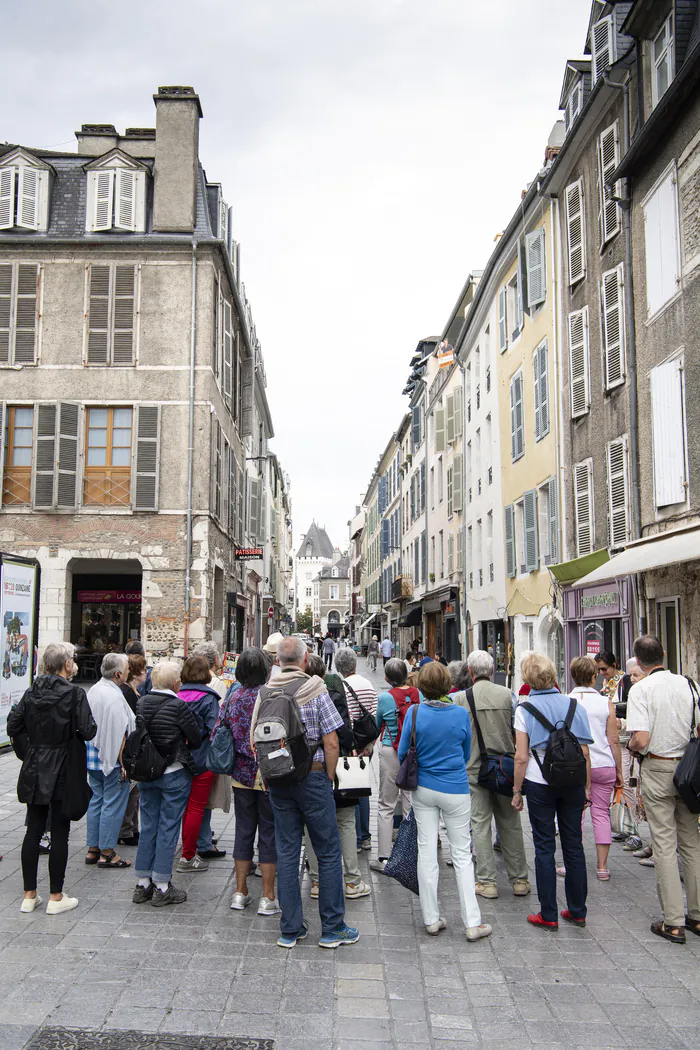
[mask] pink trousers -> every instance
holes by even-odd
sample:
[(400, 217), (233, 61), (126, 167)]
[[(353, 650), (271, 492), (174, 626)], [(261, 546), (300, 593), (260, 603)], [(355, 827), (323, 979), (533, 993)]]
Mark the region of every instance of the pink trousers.
[(616, 770), (615, 765), (592, 768), (591, 773), (591, 802), (590, 811), (594, 835), (594, 840), (597, 845), (609, 845), (612, 841), (610, 814), (610, 804), (612, 791), (616, 777)]

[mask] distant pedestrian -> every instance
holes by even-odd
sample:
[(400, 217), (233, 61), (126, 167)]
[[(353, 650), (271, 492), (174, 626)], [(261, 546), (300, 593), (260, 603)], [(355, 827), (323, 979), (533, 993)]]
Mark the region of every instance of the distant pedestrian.
[(210, 746), (210, 740), (219, 715), (219, 695), (210, 684), (212, 676), (207, 660), (202, 656), (193, 656), (184, 661), (181, 674), (182, 680), (178, 695), (188, 706), (197, 720), (201, 735), (200, 746), (191, 750), (193, 776), (182, 826), (182, 854), (176, 869), (178, 873), (202, 872), (207, 870), (209, 864), (199, 856), (197, 849), (197, 843), (210, 794), (216, 778), (215, 774), (208, 769), (206, 764)]
[(371, 670), (376, 672), (378, 655), (379, 653), (379, 644), (377, 635), (373, 635), (368, 645), (367, 656), (367, 663)]
[(280, 671), (277, 655), (277, 646), (284, 636), (279, 632), (275, 632), (270, 635), (261, 650), (269, 657), (272, 662), (269, 674), (270, 681), (279, 675)]
[(459, 660), (453, 660), (447, 665), (452, 684), (450, 691), (451, 695), (469, 688), (472, 683), (470, 672), (466, 662)]
[(333, 658), (336, 648), (334, 641), (330, 633), (327, 634), (323, 642), (323, 658), (328, 671), (332, 671)]
[(385, 666), (389, 659), (393, 657), (395, 647), (391, 638), (386, 635), (381, 643), (381, 653), (383, 661), (383, 665)]

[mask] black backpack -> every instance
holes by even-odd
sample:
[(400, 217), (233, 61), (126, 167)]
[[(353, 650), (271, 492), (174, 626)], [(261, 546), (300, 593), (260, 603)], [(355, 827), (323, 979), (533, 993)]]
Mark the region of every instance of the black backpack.
[(531, 750), (547, 784), (558, 789), (564, 789), (584, 786), (586, 782), (586, 760), (580, 743), (571, 730), (577, 704), (577, 700), (572, 696), (566, 718), (554, 725), (531, 703), (525, 701), (520, 705), (531, 714), (550, 733), (542, 762), (536, 750)]
[(156, 747), (148, 731), (148, 726), (140, 713), (136, 718), (136, 728), (128, 735), (123, 749), (122, 762), (127, 773), (129, 779), (138, 782), (150, 782), (160, 779), (171, 760), (163, 756)]

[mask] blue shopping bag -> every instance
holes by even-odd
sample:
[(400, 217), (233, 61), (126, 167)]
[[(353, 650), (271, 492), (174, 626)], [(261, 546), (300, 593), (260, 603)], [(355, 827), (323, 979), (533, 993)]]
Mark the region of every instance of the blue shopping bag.
[(412, 808), (399, 827), (390, 857), (384, 869), (384, 874), (395, 879), (402, 885), (417, 895), (419, 894), (417, 867), (418, 858), (417, 825)]

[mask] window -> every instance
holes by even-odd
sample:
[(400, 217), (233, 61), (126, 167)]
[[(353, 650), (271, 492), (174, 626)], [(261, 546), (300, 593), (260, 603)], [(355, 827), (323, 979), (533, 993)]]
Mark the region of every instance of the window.
[(489, 510), (487, 514), (486, 523), (486, 561), (488, 568), (488, 583), (494, 582), (494, 577), (493, 538), (493, 511)]
[(440, 578), (444, 578), (444, 535), (443, 530), (439, 530), (439, 552), (440, 574)]
[(626, 370), (623, 263), (614, 269), (606, 272), (602, 276), (603, 343), (604, 371), (604, 381), (605, 391), (624, 383)]
[(447, 513), (449, 519), (453, 516), (453, 468), (449, 467), (447, 470)]
[(442, 408), (436, 408), (434, 413), (435, 425), (435, 452), (441, 452), (445, 451), (446, 445), (446, 438), (445, 429), (446, 431), (445, 410)]
[(421, 409), (419, 405), (412, 408), (412, 447), (414, 452), (419, 448), (422, 439), (421, 432)]
[(491, 485), (493, 481), (492, 454), (492, 420), (490, 412), (486, 418), (484, 447), (485, 451), (485, 461), (488, 486)]
[(33, 406), (6, 406), (4, 424), (2, 417), (3, 411), (0, 403), (0, 436), (2, 436), (2, 457), (0, 461), (0, 475), (3, 506), (19, 506), (31, 504), (31, 478), (33, 455), (33, 434), (34, 412)]
[(661, 507), (687, 502), (687, 463), (684, 376), (684, 361), (679, 358), (664, 363), (652, 369), (650, 374), (651, 388), (652, 425), (655, 505)]
[(86, 414), (87, 419), (86, 438), (86, 459), (83, 498), (84, 505), (98, 504), (109, 506), (130, 506), (131, 489), (132, 408), (88, 408)]
[(88, 171), (87, 178), (86, 232), (98, 232), (116, 229), (124, 231), (141, 232), (145, 231), (145, 188), (146, 172), (125, 167), (115, 167)]
[(568, 264), (568, 278), (571, 287), (585, 276), (586, 266), (584, 203), (583, 178), (571, 184), (565, 190), (567, 234)]
[(607, 444), (606, 449), (608, 489), (608, 499), (609, 543), (610, 547), (616, 547), (625, 543), (629, 540), (629, 495), (628, 484), (627, 439), (625, 435)]
[(331, 572), (332, 577), (337, 578), (338, 576), (338, 568), (334, 567)]
[(616, 51), (615, 46), (616, 38), (613, 14), (599, 20), (593, 25), (591, 35), (592, 69), (593, 85), (604, 74), (607, 69), (616, 59)]
[(475, 435), (474, 452), (474, 472), (476, 480), (476, 488), (477, 496), (481, 494), (482, 485), (481, 480), (481, 429), (477, 428)]
[(444, 495), (443, 466), (443, 460), (441, 455), (438, 459), (438, 502), (442, 503)]
[(0, 229), (11, 229), (15, 227), (37, 231), (45, 231), (48, 226), (48, 210), (49, 168), (20, 149), (15, 149), (2, 157), (0, 169)]
[(502, 288), (498, 294), (498, 317), (499, 339), (499, 349), (502, 354), (508, 348), (508, 310), (507, 299), (508, 295), (507, 288)]
[(306, 597), (311, 599), (312, 595), (312, 588), (308, 587), (304, 590), (306, 591)]
[(522, 371), (518, 371), (511, 380), (510, 389), (511, 433), (511, 451), (512, 461), (515, 462), (524, 455), (524, 417), (523, 394), (523, 376)]
[(507, 505), (504, 510), (505, 553), (506, 559), (506, 575), (509, 579), (515, 577), (517, 572), (516, 557), (515, 530), (515, 510), (513, 505)]
[(546, 271), (545, 248), (545, 229), (541, 227), (525, 237), (527, 293), (528, 308), (531, 309), (544, 303), (546, 298)]
[(619, 163), (619, 120), (602, 132), (599, 139), (598, 158), (598, 171), (600, 198), (600, 225), (601, 241), (603, 245), (620, 231), (621, 225), (621, 208), (615, 197), (619, 196), (619, 182), (613, 187), (607, 188), (607, 184)]
[(453, 482), (453, 513), (461, 513), (463, 509), (463, 457), (461, 454), (454, 457), (452, 473), (453, 473), (452, 484)]
[(537, 499), (537, 494), (535, 490), (529, 490), (523, 494), (522, 506), (523, 510), (523, 571), (528, 572), (537, 571), (539, 567), (538, 540)]
[(534, 649), (534, 624), (530, 622), (523, 622), (521, 625), (523, 650), (532, 652)]
[(482, 545), (482, 536), (483, 532), (481, 518), (476, 521), (475, 537), (474, 564), (476, 571), (476, 582), (479, 587), (483, 587), (483, 565), (482, 560), (483, 556)]
[(565, 130), (568, 132), (582, 108), (583, 104), (583, 82), (580, 77), (575, 83), (567, 99), (565, 107)]
[(431, 466), (430, 471), (430, 505), (432, 511), (435, 505), (435, 468)]
[(673, 15), (671, 14), (665, 22), (654, 39), (652, 49), (653, 70), (652, 75), (652, 105), (656, 106), (668, 88), (674, 76), (674, 48)]
[(433, 535), (431, 538), (430, 567), (430, 570), (433, 577), (435, 576), (436, 570), (436, 559), (435, 542), (435, 538)]
[(593, 459), (588, 460), (575, 464), (573, 469), (575, 517), (576, 549), (577, 558), (593, 552), (595, 539), (594, 520), (593, 513), (594, 509), (593, 490)]
[(329, 590), (329, 599), (335, 601), (339, 600), (339, 585), (330, 585)]
[(520, 283), (519, 272), (516, 271), (515, 275), (509, 283), (507, 288), (508, 294), (508, 306), (507, 311), (511, 321), (511, 326), (510, 339), (513, 341), (518, 338), (522, 330), (523, 324), (523, 306)]
[(590, 369), (589, 348), (588, 305), (581, 310), (572, 312), (568, 318), (569, 359), (571, 402), (571, 414), (574, 419), (587, 414), (590, 408)]
[(645, 227), (647, 309), (649, 317), (653, 315), (679, 291), (681, 278), (680, 255), (680, 240), (676, 168), (674, 162), (663, 174), (643, 203)]
[(425, 462), (422, 462), (420, 468), (420, 512), (423, 513), (426, 508), (426, 477)]
[(550, 432), (550, 417), (548, 393), (548, 346), (546, 338), (536, 349), (533, 356), (534, 423), (535, 440), (539, 441)]
[(467, 530), (467, 548), (466, 552), (468, 571), (468, 585), (470, 589), (473, 588), (474, 577), (473, 572), (473, 527), (470, 525)]
[(92, 264), (87, 267), (88, 295), (88, 310), (86, 322), (87, 343), (85, 359), (88, 365), (133, 365), (135, 361), (135, 322), (137, 269), (134, 265)]
[(454, 392), (454, 430), (455, 438), (461, 437), (463, 432), (463, 392), (461, 387), (457, 387)]
[(525, 573), (525, 555), (524, 532), (524, 510), (523, 501), (521, 500), (514, 505), (515, 519), (515, 557), (516, 573)]
[(558, 562), (559, 537), (557, 488), (555, 479), (551, 478), (541, 486), (538, 491), (539, 541), (540, 556), (545, 567)]
[(7, 264), (0, 264), (0, 364), (19, 365), (36, 363), (39, 325), (38, 314), (42, 268), (35, 264)]

